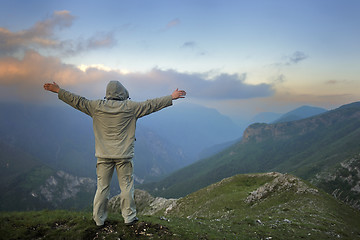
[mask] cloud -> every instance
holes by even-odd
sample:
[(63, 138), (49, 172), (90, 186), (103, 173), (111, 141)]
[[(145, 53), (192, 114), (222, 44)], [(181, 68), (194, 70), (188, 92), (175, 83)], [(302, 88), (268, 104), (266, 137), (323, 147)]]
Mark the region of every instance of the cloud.
[(290, 55), (284, 56), (281, 62), (279, 62), (269, 65), (277, 68), (281, 68), (285, 66), (289, 66), (297, 64), (305, 60), (309, 57), (308, 55), (301, 51), (296, 51)]
[(180, 24), (182, 22), (177, 18), (175, 19), (174, 19), (167, 23), (166, 28), (165, 26), (165, 30), (166, 30), (170, 29)]
[(330, 85), (342, 84), (346, 84), (350, 82), (349, 80), (339, 80), (331, 79), (333, 80), (329, 80), (325, 82), (325, 84)]
[(292, 54), (293, 55), (288, 56), (288, 61), (287, 59), (286, 65), (291, 65), (296, 64), (308, 58), (308, 57), (305, 53), (300, 51), (297, 51)]
[(67, 56), (71, 55), (70, 56), (79, 54), (80, 53), (98, 49), (103, 48), (110, 48), (116, 45), (117, 43), (113, 33), (111, 32), (101, 32), (103, 33), (98, 33), (88, 39), (75, 41), (71, 40), (67, 40), (62, 42), (58, 45), (57, 49), (60, 50), (61, 54)]
[(273, 94), (273, 90), (270, 84), (261, 84), (253, 85), (245, 83), (246, 78), (246, 74), (239, 75), (235, 74), (221, 74), (214, 77), (213, 79), (209, 80), (207, 74), (194, 74), (180, 73), (173, 70), (162, 71), (157, 69), (152, 70), (153, 75), (160, 75), (169, 81), (169, 85), (181, 87), (188, 91), (191, 97), (216, 100), (235, 99), (243, 99), (261, 97), (269, 96)]
[(16, 32), (12, 32), (5, 28), (0, 28), (0, 55), (11, 55), (19, 52), (19, 51), (46, 49), (57, 51), (61, 54), (70, 55), (78, 54), (78, 53), (90, 50), (106, 47), (111, 47), (115, 45), (116, 41), (112, 33), (99, 33), (88, 39), (75, 41), (71, 40), (59, 40), (55, 35), (57, 29), (61, 30), (62, 29), (71, 27), (75, 18), (69, 11), (64, 10), (62, 11), (56, 11), (47, 19), (38, 22), (28, 29)]
[(0, 54), (11, 54), (20, 50), (26, 49), (29, 47), (41, 47), (45, 48), (54, 47), (58, 46), (60, 44), (54, 37), (54, 30), (57, 28), (61, 29), (71, 26), (75, 17), (71, 15), (68, 11), (55, 11), (51, 17), (43, 21), (37, 23), (29, 29), (16, 32), (12, 32), (4, 28), (0, 28)]
[(200, 48), (196, 42), (192, 41), (186, 41), (188, 42), (184, 42), (180, 47), (182, 49), (189, 49), (195, 51), (197, 55), (201, 55), (201, 56), (206, 54), (206, 52), (204, 50), (200, 49)]
[(239, 75), (221, 74), (214, 77), (210, 80), (208, 74), (184, 73), (180, 73), (174, 70), (161, 70), (156, 68), (144, 73), (138, 72), (129, 73), (125, 74), (119, 71), (100, 68), (95, 65), (81, 70), (77, 66), (62, 63), (59, 58), (53, 57), (46, 57), (41, 55), (35, 51), (27, 51), (22, 59), (18, 59), (14, 57), (4, 57), (0, 58), (0, 84), (2, 88), (5, 87), (13, 91), (10, 95), (14, 98), (37, 99), (45, 94), (42, 88), (43, 83), (55, 81), (63, 87), (76, 92), (90, 98), (101, 98), (104, 93), (106, 84), (111, 80), (119, 80), (128, 88), (131, 98), (136, 99), (151, 98), (170, 94), (174, 89), (179, 88), (184, 89), (188, 92), (189, 97), (210, 100), (241, 99), (253, 98), (271, 96), (274, 92), (271, 85), (267, 84), (260, 84), (254, 85), (245, 83), (246, 78), (246, 74)]
[(284, 83), (286, 80), (286, 76), (283, 74), (279, 74), (274, 80), (275, 83)]
[(187, 41), (189, 42), (185, 42), (181, 47), (182, 48), (193, 48), (197, 46), (197, 44), (196, 43), (192, 41)]

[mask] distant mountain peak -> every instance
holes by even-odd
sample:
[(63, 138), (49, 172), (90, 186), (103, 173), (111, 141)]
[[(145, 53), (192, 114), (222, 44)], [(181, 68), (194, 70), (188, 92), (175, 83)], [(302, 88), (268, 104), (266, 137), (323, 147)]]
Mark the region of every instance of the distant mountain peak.
[(355, 102), (348, 104), (343, 105), (340, 107), (338, 108), (360, 108), (360, 101), (356, 102)]
[[(251, 141), (260, 142), (269, 138), (276, 139), (287, 139), (294, 136), (299, 135), (303, 135), (315, 130), (319, 127), (324, 126), (329, 126), (335, 124), (335, 122), (341, 121), (345, 119), (358, 118), (360, 114), (360, 102), (358, 103), (354, 103), (343, 106), (331, 111), (327, 111), (310, 117), (292, 121), (282, 121), (271, 123), (273, 124), (258, 123), (250, 125), (245, 131), (242, 140), (242, 144)], [(351, 108), (356, 109), (351, 113), (343, 114), (342, 110)], [(304, 106), (297, 109), (305, 109), (310, 110), (310, 112), (316, 108)], [(294, 116), (292, 114), (298, 110), (295, 110), (288, 113), (288, 116)], [(282, 117), (285, 118), (285, 115)]]
[(287, 122), (299, 120), (317, 115), (321, 114), (328, 111), (329, 110), (323, 109), (325, 108), (316, 107), (305, 105), (302, 106), (297, 108), (291, 111), (286, 113), (283, 115), (278, 119), (273, 122), (274, 123), (283, 122)]

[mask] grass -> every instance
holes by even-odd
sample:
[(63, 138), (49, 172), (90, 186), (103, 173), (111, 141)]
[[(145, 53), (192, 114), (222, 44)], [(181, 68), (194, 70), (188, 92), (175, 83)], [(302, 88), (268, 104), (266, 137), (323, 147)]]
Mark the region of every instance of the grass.
[(175, 237), (168, 231), (167, 227), (154, 223), (142, 221), (135, 225), (130, 227), (125, 225), (122, 218), (119, 214), (110, 214), (105, 227), (100, 229), (96, 226), (91, 217), (91, 212), (76, 212), (60, 210), (51, 211), (45, 210), (44, 211), (24, 212), (2, 212), (0, 216), (1, 225), (0, 226), (0, 239), (25, 239), (72, 239), (76, 240), (85, 239), (147, 239), (150, 237), (153, 239), (180, 239)]
[(265, 239), (314, 239), (349, 239), (353, 240), (360, 239), (360, 213), (346, 205), (342, 204), (326, 193), (321, 191), (314, 193), (309, 192), (297, 193), (291, 188), (284, 190), (277, 190), (269, 194), (264, 199), (250, 203), (244, 201), (251, 192), (274, 179), (272, 175), (255, 174), (251, 175), (237, 175), (202, 189), (179, 200), (177, 206), (166, 215), (162, 211), (152, 216), (139, 216), (140, 221), (131, 228), (125, 225), (120, 214), (114, 213), (109, 215), (107, 227), (101, 229), (97, 228), (92, 220), (90, 211), (77, 212), (57, 210), (53, 211), (23, 212), (0, 212), (0, 239), (122, 239), (166, 239), (170, 240), (197, 239)]
[[(277, 209), (270, 209), (264, 214), (245, 214), (235, 217), (236, 213), (229, 220), (219, 219), (197, 218), (191, 219), (180, 217), (161, 218), (157, 216), (140, 216), (141, 221), (132, 227), (125, 226), (121, 216), (117, 214), (111, 214), (109, 217), (107, 227), (100, 229), (97, 228), (91, 218), (91, 212), (74, 212), (57, 210), (53, 211), (25, 212), (17, 212), (1, 213), (0, 239), (72, 239), (76, 240), (85, 239), (119, 239), (123, 240), (130, 239), (210, 239), (314, 239), (360, 239), (360, 232), (347, 232), (350, 227), (333, 220), (329, 220), (329, 216), (322, 216), (315, 213), (309, 213), (308, 218), (304, 219), (296, 215), (298, 211), (290, 210), (283, 206), (282, 212)], [(286, 213), (287, 218), (277, 216), (282, 215)]]
[(277, 191), (269, 195), (263, 200), (250, 204), (243, 202), (249, 193), (265, 183), (271, 181), (272, 177), (261, 175), (237, 175), (224, 181), (215, 184), (189, 195), (179, 201), (177, 208), (170, 212), (169, 218), (175, 217), (176, 223), (169, 229), (176, 229), (180, 230), (190, 222), (193, 227), (187, 227), (189, 234), (184, 236), (205, 236), (209, 239), (322, 239), (360, 239), (360, 213), (337, 201), (326, 193), (320, 191), (316, 194), (310, 193), (295, 193), (294, 190)]

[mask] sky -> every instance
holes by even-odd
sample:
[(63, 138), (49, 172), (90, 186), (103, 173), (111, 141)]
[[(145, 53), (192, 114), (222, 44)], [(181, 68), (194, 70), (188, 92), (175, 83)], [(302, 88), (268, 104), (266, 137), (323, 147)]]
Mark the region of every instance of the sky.
[(235, 122), (251, 118), (261, 112), (285, 113), (303, 105), (308, 105), (332, 109), (348, 103), (360, 100), (360, 1), (354, 0), (146, 0), (86, 0), (48, 0), (10, 1), (0, 0), (0, 101), (18, 101), (48, 104), (57, 101), (56, 97), (42, 89), (43, 83), (55, 81), (63, 88), (91, 99), (103, 98), (107, 82), (118, 79), (129, 90), (132, 100), (138, 101), (170, 94), (176, 88), (187, 90), (187, 99), (179, 100), (217, 109), (221, 113), (232, 118)]

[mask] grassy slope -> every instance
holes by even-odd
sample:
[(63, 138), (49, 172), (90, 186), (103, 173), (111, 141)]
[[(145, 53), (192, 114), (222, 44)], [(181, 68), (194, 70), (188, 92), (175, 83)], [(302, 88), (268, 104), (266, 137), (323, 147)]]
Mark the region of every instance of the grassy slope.
[(320, 176), (319, 174), (313, 182), (322, 189), (323, 189), (327, 192), (332, 193), (335, 197), (360, 210), (360, 193), (358, 189), (358, 185), (360, 184), (360, 154), (338, 164), (333, 168), (328, 169), (328, 171), (324, 171)]
[(132, 227), (126, 227), (122, 222), (120, 214), (110, 215), (108, 227), (98, 230), (92, 221), (90, 212), (45, 211), (39, 212), (11, 213), (0, 213), (0, 239), (7, 239), (120, 239), (267, 239), (360, 239), (360, 213), (338, 202), (330, 196), (322, 192), (315, 193), (295, 193), (296, 189), (278, 190), (267, 195), (265, 199), (252, 203), (245, 203), (246, 197), (253, 191), (265, 183), (272, 181), (275, 177), (268, 175), (236, 175), (187, 196), (179, 201), (177, 206), (166, 215), (162, 211), (153, 216), (140, 216), (141, 222)]
[[(336, 164), (360, 152), (360, 122), (358, 118), (350, 117), (345, 117), (357, 113), (358, 109), (354, 110), (350, 108), (342, 108), (325, 116), (334, 120), (330, 125), (324, 125), (319, 124), (314, 131), (310, 131), (302, 135), (298, 133), (304, 129), (301, 127), (296, 127), (296, 123), (289, 123), (288, 132), (292, 137), (288, 140), (268, 138), (261, 142), (255, 142), (251, 141), (244, 143), (238, 143), (224, 151), (214, 156), (195, 163), (174, 173), (158, 183), (154, 183), (142, 186), (140, 187), (155, 195), (169, 197), (179, 197), (183, 196), (224, 178), (240, 173), (248, 173), (273, 171), (288, 172), (306, 179), (310, 179), (323, 170)], [(309, 121), (309, 126), (312, 126), (313, 122)], [(321, 118), (318, 122), (322, 122)], [(157, 191), (153, 190), (157, 187)]]
[(254, 204), (250, 204), (243, 202), (249, 193), (264, 183), (273, 179), (269, 176), (257, 175), (237, 175), (191, 194), (180, 200), (178, 207), (171, 211), (169, 215), (192, 219), (190, 220), (202, 227), (204, 233), (213, 234), (214, 239), (220, 239), (222, 235), (227, 239), (265, 239), (271, 237), (274, 239), (332, 239), (336, 238), (345, 239), (360, 239), (360, 213), (343, 204), (339, 203), (333, 198), (327, 194), (320, 192), (318, 194), (306, 193), (295, 193), (295, 189), (291, 189), (284, 191), (277, 191), (273, 194), (268, 195), (265, 199)]

